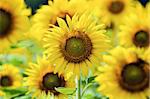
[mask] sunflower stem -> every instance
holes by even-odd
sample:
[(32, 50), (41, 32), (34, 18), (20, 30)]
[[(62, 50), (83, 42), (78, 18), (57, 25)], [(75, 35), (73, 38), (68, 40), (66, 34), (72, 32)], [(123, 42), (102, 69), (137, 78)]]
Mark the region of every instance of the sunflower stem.
[(77, 78), (79, 77), (76, 77), (76, 82), (77, 90), (76, 95), (76, 99), (81, 99), (81, 77)]
[(80, 79), (79, 77), (78, 84), (78, 99), (81, 99), (81, 84)]

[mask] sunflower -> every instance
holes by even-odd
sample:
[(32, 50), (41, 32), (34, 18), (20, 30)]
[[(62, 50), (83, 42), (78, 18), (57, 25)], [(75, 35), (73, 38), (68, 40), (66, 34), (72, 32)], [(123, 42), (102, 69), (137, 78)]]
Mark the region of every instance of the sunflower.
[(133, 0), (94, 0), (95, 2), (95, 6), (98, 6), (99, 8), (99, 17), (103, 19), (101, 20), (106, 24), (108, 28), (115, 28), (122, 23), (123, 20), (126, 15), (132, 12), (133, 6)]
[[(4, 64), (4, 66), (3, 64), (0, 70), (0, 89), (3, 88), (7, 88), (5, 87), (12, 89), (16, 88), (21, 86), (22, 81), (22, 77), (19, 72), (19, 69), (18, 68), (13, 66), (13, 65), (8, 64)], [(1, 95), (5, 95), (5, 93), (1, 91), (0, 94)]]
[(28, 29), (29, 25), (27, 16), (30, 14), (30, 10), (27, 10), (25, 7), (23, 0), (0, 0), (0, 28), (1, 26), (0, 31), (0, 45), (2, 45), (0, 49), (2, 50), (0, 51), (5, 50), (3, 49), (7, 47), (11, 44), (14, 43), (23, 37), (22, 34)]
[(37, 11), (37, 12), (32, 19), (33, 23), (33, 25), (29, 34), (29, 37), (30, 35), (32, 39), (33, 37), (39, 41), (41, 41), (41, 39), (43, 36), (44, 32), (48, 30), (49, 26), (49, 24), (51, 24), (58, 25), (57, 20), (56, 22), (57, 17), (64, 18), (65, 20), (65, 16), (68, 15), (71, 17), (75, 14), (74, 13), (78, 11), (78, 12), (82, 12), (84, 8), (85, 7), (80, 7), (80, 5), (86, 5), (86, 2), (82, 1), (83, 0), (77, 1), (73, 0), (75, 1), (61, 0), (52, 0), (54, 1), (49, 1), (49, 5), (44, 5), (38, 10)]
[[(103, 57), (106, 64), (106, 65), (100, 68), (99, 69), (101, 73), (96, 79), (97, 82), (101, 85), (98, 89), (98, 91), (107, 96), (111, 99), (145, 99), (147, 98), (145, 97), (150, 95), (149, 82), (150, 64), (149, 60), (145, 60), (147, 59), (146, 57), (150, 55), (150, 51), (142, 53), (143, 54), (139, 55), (140, 51), (133, 48), (127, 49), (119, 47), (115, 49), (113, 49), (110, 53), (110, 55), (106, 55)], [(121, 54), (121, 58), (120, 56)]]
[(67, 14), (66, 19), (66, 21), (60, 18), (57, 19), (59, 26), (54, 26), (53, 24), (53, 28), (49, 28), (49, 29), (44, 35), (43, 41), (44, 43), (45, 53), (48, 57), (51, 62), (56, 65), (56, 71), (60, 71), (71, 72), (78, 76), (79, 76), (80, 72), (81, 71), (83, 75), (87, 75), (89, 68), (90, 67), (99, 64), (101, 56), (101, 52), (105, 51), (109, 46), (109, 42), (108, 37), (103, 34), (106, 32), (103, 28), (105, 27), (104, 24), (97, 24), (92, 15), (87, 12), (81, 15), (76, 14), (72, 17), (72, 21), (71, 19)]
[[(120, 27), (120, 33), (118, 33), (118, 36), (120, 40), (120, 44), (126, 47), (134, 46), (140, 48), (149, 48), (150, 46), (150, 26), (149, 21), (150, 23), (150, 18), (149, 7), (144, 8), (139, 5), (139, 7), (137, 7), (137, 11), (135, 11), (135, 13), (128, 16), (125, 21), (123, 25), (121, 26)], [(149, 5), (150, 7), (150, 4)]]
[[(25, 86), (28, 86), (29, 89), (29, 93), (33, 93), (33, 97), (37, 97), (39, 99), (52, 99), (50, 98), (54, 97), (54, 99), (67, 99), (65, 98), (66, 96), (62, 94), (55, 90), (57, 89), (54, 88), (63, 87), (70, 88), (74, 88), (75, 86), (74, 87), (74, 82), (72, 80), (71, 81), (69, 76), (62, 74), (64, 73), (54, 72), (54, 66), (50, 64), (50, 63), (45, 57), (43, 58), (38, 58), (37, 63), (38, 64), (32, 63), (31, 64), (30, 62), (29, 67), (26, 71), (26, 73), (28, 77), (25, 78)], [(43, 98), (44, 97), (46, 98)]]

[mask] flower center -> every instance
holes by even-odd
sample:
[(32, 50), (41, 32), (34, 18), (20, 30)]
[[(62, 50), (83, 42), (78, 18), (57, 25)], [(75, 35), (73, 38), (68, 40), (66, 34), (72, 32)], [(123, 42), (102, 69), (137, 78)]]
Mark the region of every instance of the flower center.
[(134, 44), (138, 47), (145, 47), (149, 46), (150, 41), (150, 37), (148, 36), (150, 36), (147, 32), (143, 31), (140, 31), (136, 33), (134, 39)]
[(71, 37), (66, 39), (64, 43), (64, 44), (61, 45), (61, 50), (63, 55), (68, 62), (77, 63), (79, 63), (87, 59), (89, 59), (87, 58), (91, 55), (92, 51), (92, 43), (89, 37), (85, 34), (79, 34), (75, 36), (73, 36)]
[(12, 85), (12, 79), (8, 76), (2, 76), (0, 79), (0, 86), (7, 87)]
[(11, 27), (12, 21), (11, 14), (2, 9), (0, 9), (0, 38), (2, 38), (8, 35), (9, 33), (9, 31)]
[(82, 42), (84, 41), (80, 38), (72, 37), (73, 38), (69, 38), (66, 43), (66, 51), (67, 51), (69, 55), (77, 57), (82, 56), (85, 52), (86, 48), (85, 47), (85, 42)]
[(124, 8), (124, 3), (121, 1), (115, 1), (111, 2), (111, 4), (109, 6), (108, 10), (113, 14), (118, 14), (122, 12)]
[(43, 83), (43, 88), (46, 92), (47, 94), (49, 90), (51, 92), (55, 94), (53, 95), (57, 95), (60, 93), (56, 91), (55, 88), (56, 87), (64, 87), (65, 85), (65, 81), (63, 77), (59, 77), (58, 74), (51, 73), (47, 73), (43, 78), (42, 85)]
[(147, 65), (144, 61), (140, 60), (139, 61), (135, 63), (131, 63), (126, 65), (125, 66), (122, 70), (121, 76), (122, 78), (120, 79), (122, 79), (120, 84), (121, 84), (122, 87), (129, 91), (134, 92), (135, 92), (143, 90), (148, 87), (149, 81), (149, 72), (147, 67), (148, 63)]

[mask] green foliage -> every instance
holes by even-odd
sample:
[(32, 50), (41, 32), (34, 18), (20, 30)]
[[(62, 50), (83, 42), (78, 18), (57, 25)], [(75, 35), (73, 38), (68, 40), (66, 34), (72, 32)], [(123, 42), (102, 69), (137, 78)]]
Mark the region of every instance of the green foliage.
[[(6, 96), (2, 97), (2, 99), (4, 98), (5, 99), (11, 99), (9, 98), (13, 99), (16, 99), (18, 96), (20, 98), (22, 96), (27, 96), (25, 94), (27, 93), (27, 89), (25, 87), (21, 87), (21, 88), (14, 89), (10, 88), (2, 88), (1, 90), (7, 94)], [(26, 97), (26, 99), (27, 99), (27, 98)]]
[(55, 88), (55, 90), (63, 94), (69, 95), (73, 95), (75, 93), (76, 89), (74, 88), (70, 88), (58, 87), (60, 88)]

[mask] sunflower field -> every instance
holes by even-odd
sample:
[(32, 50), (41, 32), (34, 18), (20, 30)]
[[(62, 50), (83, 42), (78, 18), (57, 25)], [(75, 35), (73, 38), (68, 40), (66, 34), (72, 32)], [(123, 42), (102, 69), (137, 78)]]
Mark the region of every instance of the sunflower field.
[(150, 0), (0, 0), (0, 99), (150, 99)]

